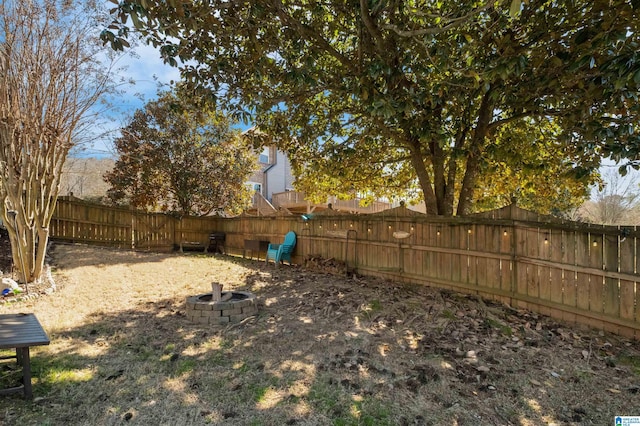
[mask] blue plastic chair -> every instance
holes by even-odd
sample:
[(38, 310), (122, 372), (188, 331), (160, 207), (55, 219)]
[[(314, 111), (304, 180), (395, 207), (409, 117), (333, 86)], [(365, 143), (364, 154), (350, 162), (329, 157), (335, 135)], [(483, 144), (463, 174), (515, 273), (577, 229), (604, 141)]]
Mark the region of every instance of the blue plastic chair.
[(291, 231), (285, 235), (284, 242), (281, 244), (269, 244), (266, 255), (265, 262), (268, 264), (269, 259), (273, 259), (276, 267), (277, 268), (281, 262), (282, 264), (286, 259), (291, 265), (291, 255), (295, 247), (296, 241), (296, 236), (295, 232)]

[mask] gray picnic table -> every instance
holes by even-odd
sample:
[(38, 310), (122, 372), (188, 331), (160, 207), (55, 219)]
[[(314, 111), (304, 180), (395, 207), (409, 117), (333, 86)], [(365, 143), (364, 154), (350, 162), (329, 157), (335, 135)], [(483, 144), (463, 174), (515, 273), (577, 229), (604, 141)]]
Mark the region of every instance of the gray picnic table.
[(18, 365), (22, 365), (22, 385), (3, 389), (0, 389), (0, 395), (8, 394), (23, 391), (25, 399), (33, 399), (31, 379), (30, 347), (50, 344), (50, 340), (35, 315), (31, 313), (27, 314), (6, 314), (0, 315), (0, 349), (15, 349), (16, 355), (4, 356), (0, 357), (0, 359), (9, 359), (16, 358)]

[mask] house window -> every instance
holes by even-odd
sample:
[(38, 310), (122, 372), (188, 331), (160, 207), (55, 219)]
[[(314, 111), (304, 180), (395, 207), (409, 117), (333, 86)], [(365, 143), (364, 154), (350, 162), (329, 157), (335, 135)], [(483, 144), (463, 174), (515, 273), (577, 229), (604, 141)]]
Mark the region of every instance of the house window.
[(262, 189), (262, 185), (261, 183), (251, 182), (247, 182), (247, 184), (246, 185), (255, 192), (260, 192), (260, 194)]
[(261, 153), (259, 157), (259, 162), (262, 163), (269, 164), (270, 162), (270, 151), (269, 147), (265, 147)]

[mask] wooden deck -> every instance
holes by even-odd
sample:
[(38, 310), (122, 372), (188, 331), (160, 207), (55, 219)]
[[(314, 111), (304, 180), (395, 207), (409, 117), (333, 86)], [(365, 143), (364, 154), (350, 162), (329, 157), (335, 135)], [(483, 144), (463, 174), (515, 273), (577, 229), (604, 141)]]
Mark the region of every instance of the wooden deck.
[(278, 193), (274, 193), (272, 197), (272, 205), (286, 209), (292, 213), (300, 213), (298, 214), (311, 213), (326, 210), (330, 208), (337, 211), (360, 214), (366, 214), (375, 213), (392, 208), (390, 203), (377, 201), (365, 206), (361, 205), (361, 199), (357, 198), (352, 200), (339, 200), (334, 197), (329, 197), (325, 203), (312, 203), (306, 199), (304, 192), (292, 191)]

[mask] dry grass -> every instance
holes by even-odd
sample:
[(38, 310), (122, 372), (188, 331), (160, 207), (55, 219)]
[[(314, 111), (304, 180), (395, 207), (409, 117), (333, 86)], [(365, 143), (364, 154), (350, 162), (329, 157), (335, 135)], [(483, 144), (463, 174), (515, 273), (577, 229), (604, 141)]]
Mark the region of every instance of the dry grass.
[[(55, 247), (56, 279), (62, 285), (57, 293), (33, 301), (0, 306), (0, 312), (35, 312), (51, 338), (52, 345), (33, 349), (35, 402), (26, 402), (17, 396), (2, 397), (0, 424), (41, 425), (195, 425), (214, 424), (237, 425), (466, 425), (613, 424), (614, 415), (640, 415), (640, 344), (608, 335), (562, 326), (548, 319), (457, 294), (401, 285), (374, 279), (350, 278), (313, 272), (296, 267), (273, 268), (254, 261), (218, 256), (134, 253), (67, 245)], [(192, 324), (183, 316), (186, 296), (207, 292), (213, 279), (225, 283), (225, 287), (255, 292), (262, 302), (259, 315), (238, 324), (219, 329)]]

